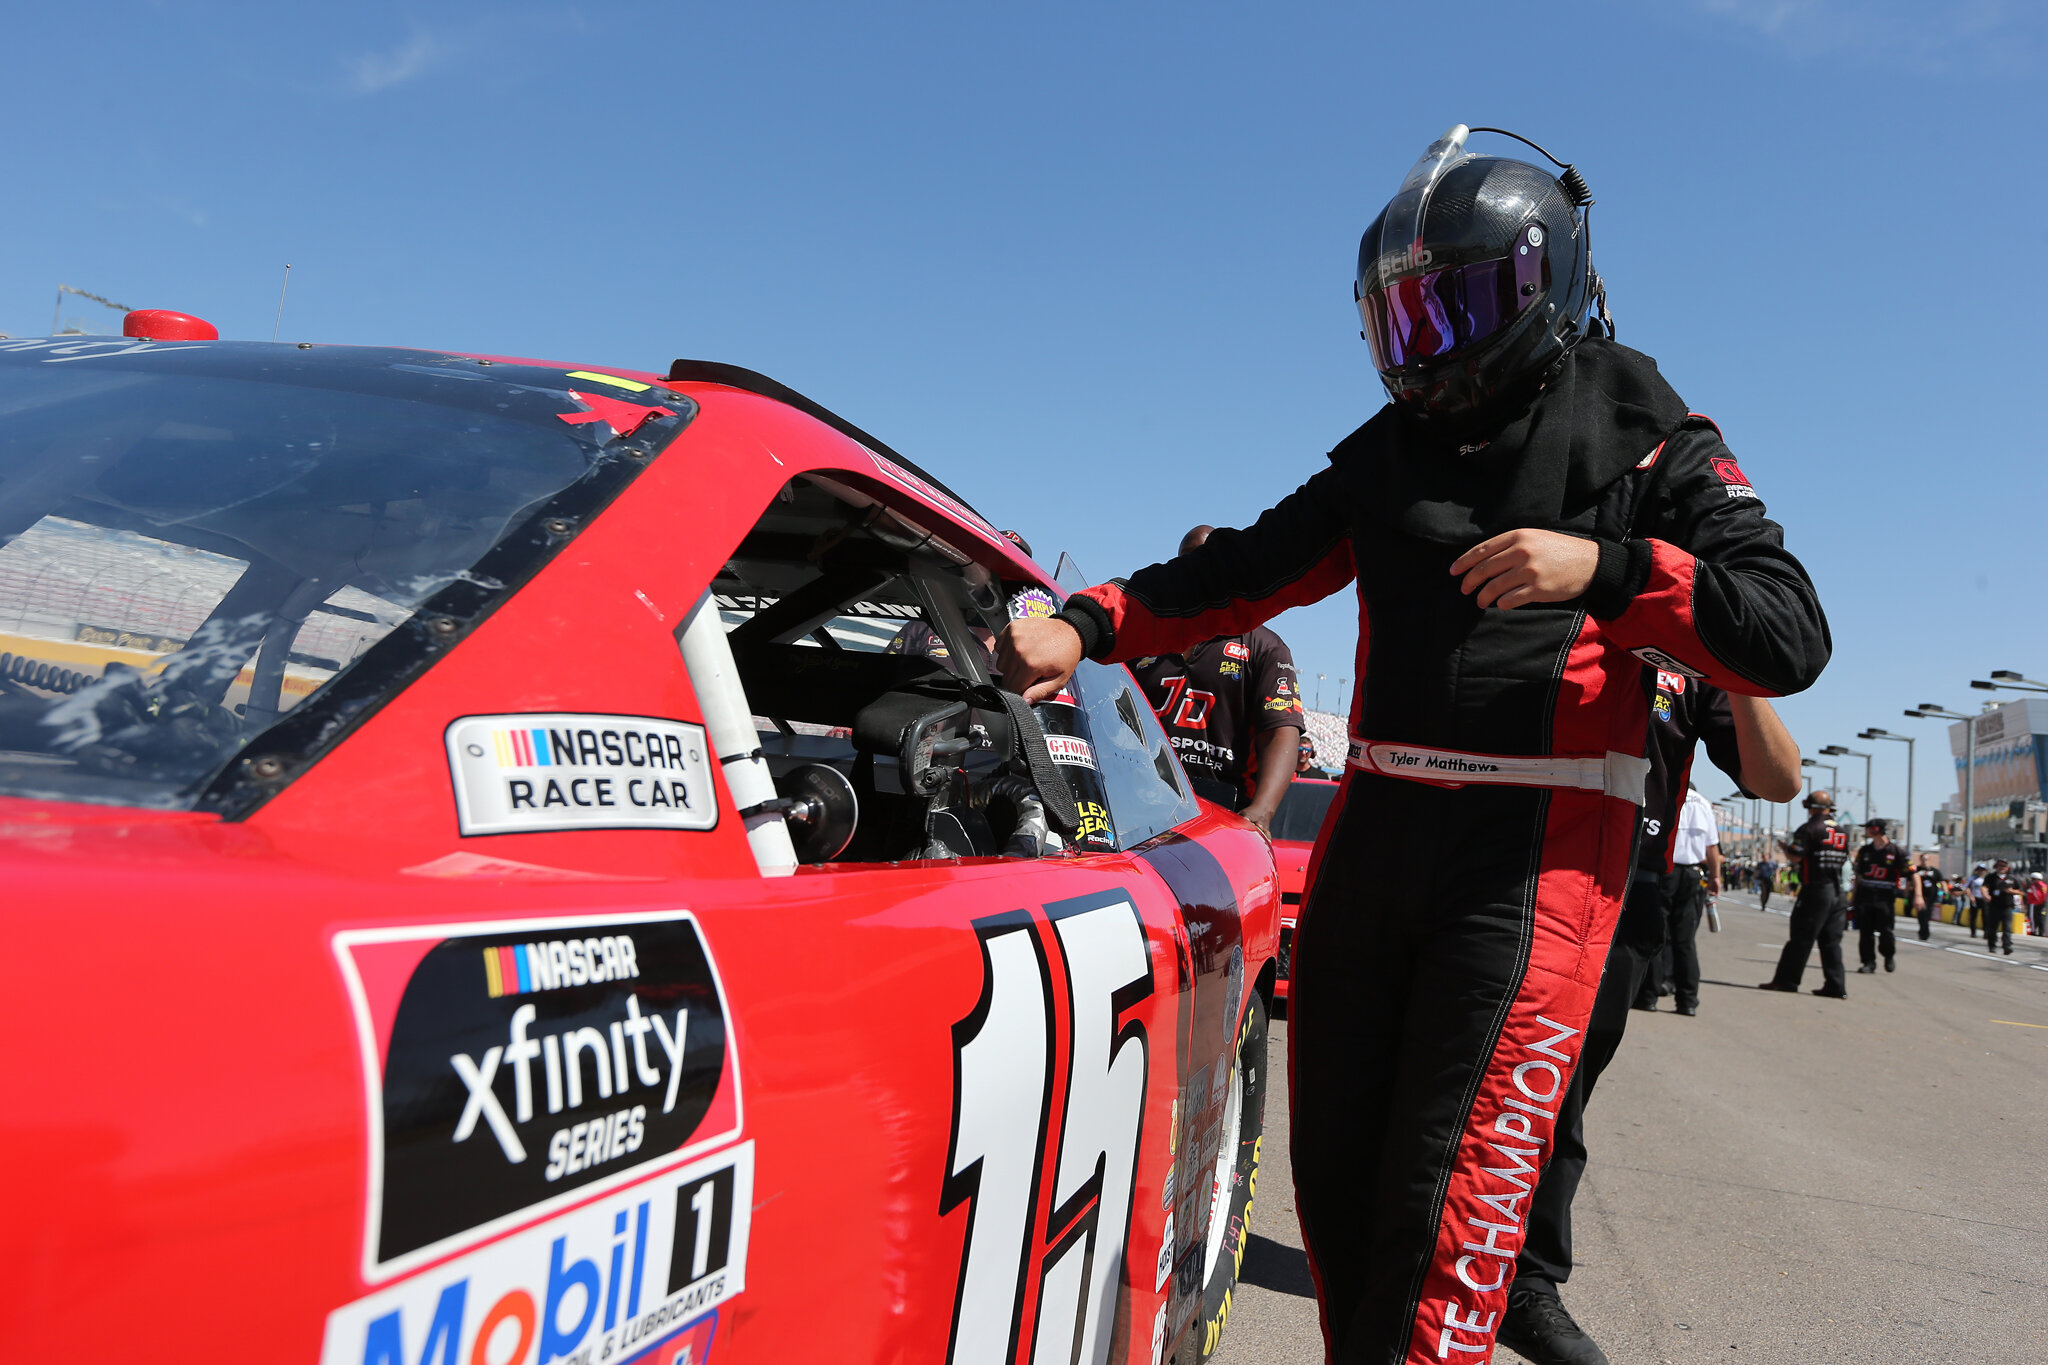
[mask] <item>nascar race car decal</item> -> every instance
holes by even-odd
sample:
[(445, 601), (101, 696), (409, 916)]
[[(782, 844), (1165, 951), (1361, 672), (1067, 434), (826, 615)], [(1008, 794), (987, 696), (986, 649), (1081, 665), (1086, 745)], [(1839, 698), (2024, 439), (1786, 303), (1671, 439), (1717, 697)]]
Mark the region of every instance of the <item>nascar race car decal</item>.
[(608, 918), (565, 918), (341, 933), (333, 941), (356, 1011), (367, 1093), (370, 1164), (362, 1271), (374, 1282), (539, 1213), (646, 1174), (648, 1165), (680, 1159), (736, 1135), (741, 1122), (737, 1066), (730, 1066), (724, 996), (692, 915), (673, 912)]
[(578, 829), (641, 828), (708, 830), (716, 825), (717, 813), (703, 726), (655, 717), (557, 714), (468, 716), (449, 725), (446, 740), (462, 835)]

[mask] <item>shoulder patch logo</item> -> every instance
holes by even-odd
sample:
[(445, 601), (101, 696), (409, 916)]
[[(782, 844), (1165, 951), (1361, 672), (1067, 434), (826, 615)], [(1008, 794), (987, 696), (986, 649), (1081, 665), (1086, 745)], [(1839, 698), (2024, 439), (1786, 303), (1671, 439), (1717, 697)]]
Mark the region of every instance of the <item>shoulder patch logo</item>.
[(1654, 647), (1646, 646), (1629, 651), (1638, 659), (1663, 672), (1673, 673), (1689, 679), (1704, 679), (1706, 675), (1700, 671), (1692, 668), (1665, 652)]
[(1716, 457), (1711, 460), (1712, 469), (1725, 485), (1730, 498), (1759, 497), (1741, 470), (1733, 457)]

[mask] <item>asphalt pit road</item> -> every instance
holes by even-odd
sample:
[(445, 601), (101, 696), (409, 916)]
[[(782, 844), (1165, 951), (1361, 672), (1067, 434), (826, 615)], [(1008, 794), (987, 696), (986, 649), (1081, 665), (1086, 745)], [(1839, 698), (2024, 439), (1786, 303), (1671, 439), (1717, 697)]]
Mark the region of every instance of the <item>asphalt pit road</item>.
[(1240, 1283), (1255, 1285), (1275, 1292), (1314, 1299), (1315, 1287), (1305, 1252), (1253, 1233), (1248, 1237), (1245, 1255), (1240, 1270)]

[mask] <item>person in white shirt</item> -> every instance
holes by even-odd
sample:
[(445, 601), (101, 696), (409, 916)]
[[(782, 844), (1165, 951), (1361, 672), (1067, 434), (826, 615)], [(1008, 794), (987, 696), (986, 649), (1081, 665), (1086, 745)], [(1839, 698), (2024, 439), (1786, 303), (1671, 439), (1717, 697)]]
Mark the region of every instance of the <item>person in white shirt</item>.
[(1673, 869), (1665, 881), (1666, 942), (1635, 1001), (1635, 1008), (1654, 1011), (1656, 998), (1669, 992), (1679, 1015), (1697, 1015), (1699, 976), (1696, 935), (1707, 897), (1721, 892), (1721, 858), (1712, 804), (1690, 785), (1680, 812), (1672, 850)]

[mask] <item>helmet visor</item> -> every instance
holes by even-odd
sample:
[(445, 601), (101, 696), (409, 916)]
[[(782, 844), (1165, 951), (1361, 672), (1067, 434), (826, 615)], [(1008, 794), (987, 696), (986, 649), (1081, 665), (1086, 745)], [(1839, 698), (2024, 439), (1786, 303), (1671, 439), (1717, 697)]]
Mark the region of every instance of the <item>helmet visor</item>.
[(1538, 300), (1548, 280), (1540, 230), (1526, 232), (1511, 256), (1429, 271), (1393, 281), (1365, 292), (1358, 301), (1362, 326), (1377, 368), (1384, 373), (1416, 362), (1447, 357), (1493, 336)]

